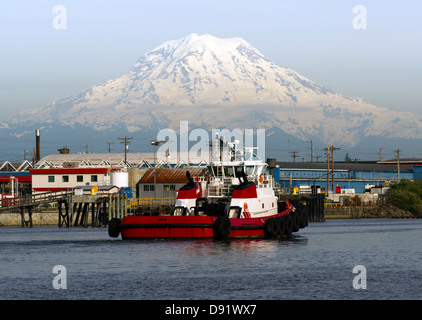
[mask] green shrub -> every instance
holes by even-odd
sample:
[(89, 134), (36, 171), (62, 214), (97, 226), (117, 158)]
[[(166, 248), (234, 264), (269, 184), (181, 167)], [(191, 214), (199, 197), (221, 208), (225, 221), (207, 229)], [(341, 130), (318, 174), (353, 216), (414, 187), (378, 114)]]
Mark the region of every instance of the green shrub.
[(413, 181), (404, 179), (401, 182), (394, 185), (393, 186), (389, 194), (389, 199), (393, 205), (401, 209), (408, 211), (417, 216), (422, 216), (422, 183), (417, 181)]

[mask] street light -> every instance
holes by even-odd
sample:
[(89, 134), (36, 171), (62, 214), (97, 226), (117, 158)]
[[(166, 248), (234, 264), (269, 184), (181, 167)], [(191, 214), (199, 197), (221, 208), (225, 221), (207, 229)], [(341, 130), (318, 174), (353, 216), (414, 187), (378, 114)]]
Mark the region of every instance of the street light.
[(156, 141), (152, 140), (151, 143), (152, 146), (153, 144), (154, 148), (154, 169), (156, 166), (156, 147), (160, 145), (163, 141)]
[(166, 142), (164, 141), (156, 141), (152, 140), (150, 144), (154, 146), (154, 198), (156, 198), (156, 147), (160, 145), (162, 142)]

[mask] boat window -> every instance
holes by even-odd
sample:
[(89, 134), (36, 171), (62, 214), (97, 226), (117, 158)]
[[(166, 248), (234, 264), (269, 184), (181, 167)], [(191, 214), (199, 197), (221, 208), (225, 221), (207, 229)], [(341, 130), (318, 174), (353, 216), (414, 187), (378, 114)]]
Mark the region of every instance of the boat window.
[(224, 171), (225, 177), (234, 177), (234, 171), (233, 167), (224, 167)]
[(243, 169), (243, 166), (238, 166), (234, 167), (235, 172), (235, 176), (238, 177), (240, 177)]
[(240, 217), (241, 209), (241, 208), (237, 206), (238, 207), (230, 207), (229, 212), (229, 218), (238, 218)]
[(256, 167), (252, 166), (246, 166), (246, 172), (245, 170), (246, 175), (253, 175), (254, 173), (254, 168)]

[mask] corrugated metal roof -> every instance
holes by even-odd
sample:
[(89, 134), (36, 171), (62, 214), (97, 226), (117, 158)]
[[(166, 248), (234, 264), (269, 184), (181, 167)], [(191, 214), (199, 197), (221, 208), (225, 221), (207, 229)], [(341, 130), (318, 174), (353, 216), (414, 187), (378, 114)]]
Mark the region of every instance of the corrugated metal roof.
[[(37, 162), (37, 166), (49, 165), (69, 167), (88, 166), (120, 166), (124, 164), (125, 157), (125, 153), (80, 153), (74, 154), (70, 153), (68, 154), (52, 154), (44, 157), (39, 161)], [(154, 152), (144, 153), (127, 153), (126, 156), (127, 162), (133, 165), (139, 165), (146, 161), (151, 167), (156, 162), (157, 166), (164, 162), (167, 162), (173, 165), (182, 162), (186, 164), (193, 164), (208, 163), (209, 159), (202, 158), (191, 152), (175, 152), (166, 157), (162, 152), (157, 152), (154, 158)]]
[[(156, 173), (156, 183), (189, 183), (186, 175), (186, 171), (188, 171), (193, 179), (196, 176), (204, 176), (208, 174), (208, 170), (205, 168), (157, 168)], [(154, 183), (154, 169), (149, 169), (139, 181), (138, 183)]]
[[(422, 158), (400, 158), (400, 164), (422, 164)], [(398, 160), (399, 159), (390, 159), (386, 160), (379, 161), (376, 163), (383, 164), (397, 164)]]

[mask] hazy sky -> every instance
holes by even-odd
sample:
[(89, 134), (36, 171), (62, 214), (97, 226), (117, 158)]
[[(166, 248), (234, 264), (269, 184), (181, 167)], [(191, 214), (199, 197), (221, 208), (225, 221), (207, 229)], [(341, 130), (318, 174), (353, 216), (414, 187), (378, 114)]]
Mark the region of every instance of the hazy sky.
[[(23, 109), (36, 108), (68, 95), (76, 95), (93, 84), (120, 76), (128, 71), (140, 56), (167, 40), (178, 39), (192, 33), (208, 33), (218, 37), (242, 37), (266, 56), (282, 67), (289, 67), (319, 84), (344, 95), (361, 97), (371, 103), (397, 110), (406, 110), (422, 113), (422, 2), (414, 0), (396, 1), (342, 1), (338, 0), (282, 1), (263, 0), (259, 1), (234, 0), (192, 1), (129, 1), (27, 0), (1, 0), (0, 6), (0, 119)], [(66, 13), (66, 29), (57, 29), (58, 24), (63, 28), (64, 20), (58, 21), (59, 12), (53, 9), (59, 5), (64, 6)], [(366, 29), (357, 29), (353, 22), (363, 28), (362, 11), (354, 14), (353, 10), (358, 4), (366, 8)]]

